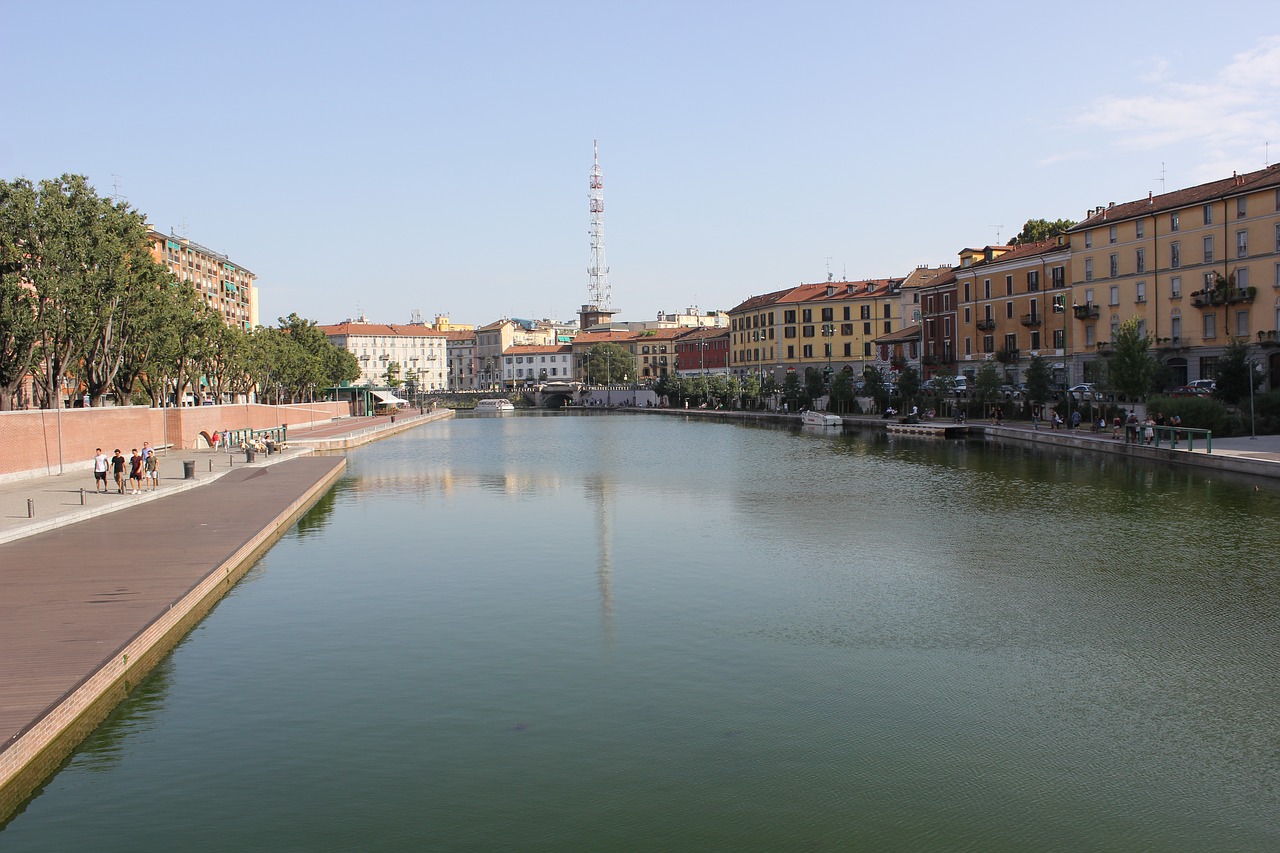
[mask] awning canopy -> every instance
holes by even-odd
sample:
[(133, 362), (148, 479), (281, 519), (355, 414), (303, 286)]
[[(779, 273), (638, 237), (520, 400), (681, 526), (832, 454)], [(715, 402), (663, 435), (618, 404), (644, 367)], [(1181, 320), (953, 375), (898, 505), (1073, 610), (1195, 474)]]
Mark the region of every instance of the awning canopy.
[(390, 391), (373, 390), (372, 393), (379, 401), (389, 405), (393, 405), (408, 404), (409, 401), (399, 398)]

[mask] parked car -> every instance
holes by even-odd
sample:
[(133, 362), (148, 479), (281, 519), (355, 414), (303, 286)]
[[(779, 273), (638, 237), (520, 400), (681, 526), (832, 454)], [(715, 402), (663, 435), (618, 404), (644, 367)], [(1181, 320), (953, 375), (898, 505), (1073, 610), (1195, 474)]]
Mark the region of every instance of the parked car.
[(1198, 379), (1188, 383), (1188, 386), (1193, 388), (1204, 389), (1205, 393), (1211, 393), (1216, 390), (1216, 381), (1209, 379)]
[(1069, 388), (1068, 392), (1074, 399), (1081, 400), (1091, 400), (1100, 401), (1104, 398), (1102, 394), (1093, 383), (1082, 383)]
[(1171, 388), (1166, 394), (1173, 397), (1199, 397), (1209, 395), (1211, 389), (1191, 384)]

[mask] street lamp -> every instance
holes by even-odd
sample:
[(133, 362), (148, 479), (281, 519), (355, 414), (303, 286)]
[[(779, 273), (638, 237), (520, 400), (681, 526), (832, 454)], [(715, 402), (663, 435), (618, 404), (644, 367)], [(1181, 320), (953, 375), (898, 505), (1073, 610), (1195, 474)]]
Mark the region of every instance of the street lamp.
[(824, 345), (828, 362), (827, 366), (824, 372), (824, 385), (829, 398), (833, 373), (832, 362), (833, 349), (832, 338), (835, 332), (835, 327), (833, 323), (827, 323), (822, 326), (822, 334), (826, 341)]

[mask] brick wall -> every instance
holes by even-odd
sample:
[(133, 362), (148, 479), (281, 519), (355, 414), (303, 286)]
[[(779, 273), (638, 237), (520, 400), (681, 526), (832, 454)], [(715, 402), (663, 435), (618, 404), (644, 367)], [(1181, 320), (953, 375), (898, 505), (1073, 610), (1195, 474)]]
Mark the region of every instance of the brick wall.
[(0, 482), (79, 470), (89, 471), (96, 448), (101, 447), (109, 456), (118, 447), (127, 455), (132, 448), (140, 448), (143, 441), (150, 441), (154, 447), (167, 444), (184, 449), (206, 446), (203, 433), (245, 428), (263, 429), (288, 424), (292, 434), (304, 434), (308, 426), (350, 416), (349, 402), (318, 402), (314, 403), (276, 406), (246, 404), (160, 409), (133, 406), (78, 409), (0, 412)]

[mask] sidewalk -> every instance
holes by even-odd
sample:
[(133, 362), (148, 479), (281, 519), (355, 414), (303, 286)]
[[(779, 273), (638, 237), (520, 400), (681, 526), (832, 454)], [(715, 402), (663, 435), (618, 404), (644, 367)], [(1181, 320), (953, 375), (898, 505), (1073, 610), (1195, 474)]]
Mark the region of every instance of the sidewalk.
[[(244, 451), (169, 448), (158, 452), (160, 481), (157, 489), (134, 496), (127, 493), (120, 495), (110, 481), (108, 493), (96, 492), (91, 464), (87, 463), (80, 469), (67, 469), (64, 473), (0, 483), (0, 544), (172, 495), (216, 481), (228, 473), (246, 467), (264, 467), (324, 449), (334, 441), (342, 442), (342, 446), (353, 446), (413, 427), (432, 418), (431, 412), (420, 416), (416, 412), (412, 415), (397, 415), (394, 426), (388, 416), (352, 418), (319, 422), (312, 428), (290, 427), (287, 450), (267, 455), (258, 452), (255, 463), (247, 463)], [(184, 480), (184, 463), (194, 461), (194, 477)]]

